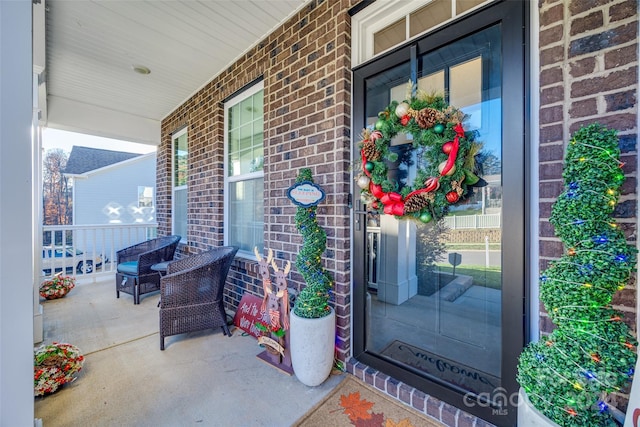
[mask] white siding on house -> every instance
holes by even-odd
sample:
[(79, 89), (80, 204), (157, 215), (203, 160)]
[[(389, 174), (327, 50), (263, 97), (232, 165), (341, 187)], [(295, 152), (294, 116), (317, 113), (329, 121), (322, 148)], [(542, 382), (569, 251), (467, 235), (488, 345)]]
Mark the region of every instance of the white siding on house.
[[(150, 153), (114, 164), (79, 175), (72, 175), (74, 179), (73, 188), (73, 225), (87, 225), (110, 224), (114, 225), (156, 223), (155, 208), (156, 153)], [(109, 231), (102, 230), (96, 233), (74, 232), (73, 242), (76, 249), (96, 254), (110, 254), (126, 246), (121, 244), (111, 248), (111, 238), (102, 234)], [(138, 208), (138, 188), (142, 187), (152, 187), (154, 195), (153, 206)]]
[(138, 208), (138, 187), (143, 186), (155, 188), (156, 172), (156, 153), (145, 155), (112, 165), (74, 177), (73, 225), (113, 224), (156, 223), (155, 207)]

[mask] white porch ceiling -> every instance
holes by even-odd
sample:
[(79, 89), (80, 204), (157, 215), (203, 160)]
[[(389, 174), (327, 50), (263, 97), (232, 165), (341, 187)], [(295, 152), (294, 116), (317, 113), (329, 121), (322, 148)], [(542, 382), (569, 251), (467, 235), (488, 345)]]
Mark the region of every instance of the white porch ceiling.
[[(46, 27), (46, 63), (41, 93), (45, 87), (47, 103), (43, 108), (43, 123), (49, 127), (142, 143), (159, 144), (160, 121), (195, 92), (301, 8), (308, 0), (124, 0), (95, 0), (89, 1), (45, 0), (44, 6)], [(136, 74), (132, 67), (147, 66), (151, 72), (147, 75)]]

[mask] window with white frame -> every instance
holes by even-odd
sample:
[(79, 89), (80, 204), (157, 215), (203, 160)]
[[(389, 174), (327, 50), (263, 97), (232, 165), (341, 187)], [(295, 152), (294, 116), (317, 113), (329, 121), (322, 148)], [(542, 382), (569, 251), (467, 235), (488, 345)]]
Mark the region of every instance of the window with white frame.
[(239, 247), (239, 254), (250, 256), (255, 246), (262, 253), (264, 242), (264, 191), (263, 168), (264, 153), (263, 132), (264, 123), (263, 94), (263, 83), (259, 82), (225, 103), (225, 203), (224, 238), (225, 244)]
[(181, 236), (181, 241), (185, 242), (187, 239), (187, 184), (188, 140), (187, 129), (185, 128), (172, 135), (172, 234)]
[(138, 186), (138, 207), (140, 208), (149, 207), (153, 207), (153, 192), (154, 188), (146, 186)]

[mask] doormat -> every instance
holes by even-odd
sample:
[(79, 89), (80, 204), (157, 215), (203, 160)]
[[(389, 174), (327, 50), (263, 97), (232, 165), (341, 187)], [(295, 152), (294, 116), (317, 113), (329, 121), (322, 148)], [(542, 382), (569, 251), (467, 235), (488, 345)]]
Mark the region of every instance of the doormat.
[(483, 393), (493, 393), (501, 384), (499, 378), (435, 354), (429, 352), (421, 348), (415, 347), (398, 340), (394, 340), (391, 344), (384, 349), (381, 354), (412, 367), (416, 368), (433, 376), (477, 394)]
[(351, 375), (347, 374), (344, 380), (318, 404), (292, 425), (296, 427), (324, 427), (328, 426), (337, 427), (363, 426), (376, 427), (394, 426), (413, 427), (440, 427), (445, 425), (392, 398), (377, 390)]

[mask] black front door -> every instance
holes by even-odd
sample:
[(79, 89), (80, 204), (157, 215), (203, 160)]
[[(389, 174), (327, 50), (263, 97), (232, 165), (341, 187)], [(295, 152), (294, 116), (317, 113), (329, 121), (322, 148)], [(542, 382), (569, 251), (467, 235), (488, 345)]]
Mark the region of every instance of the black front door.
[[(515, 380), (516, 359), (524, 343), (525, 235), (525, 122), (524, 109), (525, 56), (523, 28), (524, 12), (521, 2), (505, 2), (494, 5), (355, 70), (354, 79), (354, 128), (370, 126), (389, 102), (405, 100), (408, 80), (422, 92), (443, 94), (448, 103), (468, 114), (465, 129), (475, 131), (482, 147), (476, 158), (481, 176), (480, 185), (473, 187), (465, 199), (451, 208), (447, 217), (436, 223), (424, 224), (374, 212), (360, 200), (356, 201), (354, 253), (354, 353), (357, 359), (413, 386), (500, 425), (514, 424), (517, 386)], [(411, 175), (419, 161), (414, 160), (399, 168)], [(407, 150), (411, 141), (396, 141), (398, 151)]]

